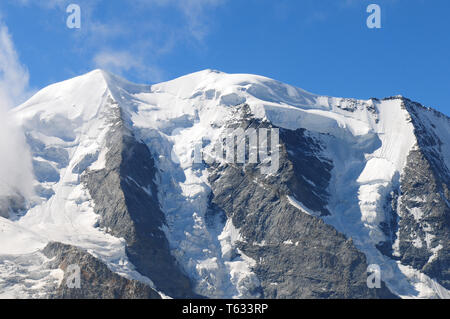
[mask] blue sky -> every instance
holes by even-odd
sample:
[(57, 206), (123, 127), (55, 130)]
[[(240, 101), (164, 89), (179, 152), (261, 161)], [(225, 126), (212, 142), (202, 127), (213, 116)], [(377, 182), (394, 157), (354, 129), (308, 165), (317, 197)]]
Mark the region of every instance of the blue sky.
[[(228, 73), (250, 73), (264, 75), (318, 94), (359, 98), (382, 97), (401, 94), (450, 115), (450, 1), (444, 0), (187, 0), (2, 0), (0, 4), (0, 19), (2, 28), (6, 28), (18, 60), (29, 76), (29, 87), (34, 90), (88, 71), (95, 68), (103, 68), (123, 76), (134, 82), (155, 83), (207, 68), (217, 69)], [(368, 29), (366, 7), (373, 2), (381, 6), (382, 29)], [(81, 29), (68, 29), (66, 8), (71, 2), (81, 6)]]

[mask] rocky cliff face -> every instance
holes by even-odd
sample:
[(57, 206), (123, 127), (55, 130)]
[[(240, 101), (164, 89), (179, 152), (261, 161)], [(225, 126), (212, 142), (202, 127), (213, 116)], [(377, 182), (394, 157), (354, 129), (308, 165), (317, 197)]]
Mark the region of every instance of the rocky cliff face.
[[(321, 298), (395, 298), (400, 297), (449, 298), (449, 246), (450, 120), (443, 115), (400, 97), (365, 101), (317, 96), (267, 78), (249, 75), (232, 75), (209, 70), (152, 86), (136, 85), (100, 70), (47, 88), (13, 112), (23, 130), (33, 155), (36, 197), (5, 202), (0, 211), (0, 269), (0, 294), (28, 297), (73, 298)], [(234, 157), (214, 158), (214, 148), (225, 149), (229, 131), (258, 132), (257, 142), (261, 142), (261, 132), (268, 132), (265, 157), (259, 152), (256, 160), (247, 152), (239, 160), (239, 147), (250, 149), (252, 136), (233, 138)], [(81, 290), (66, 288), (67, 273), (56, 286), (58, 268), (64, 272), (71, 263), (79, 266), (84, 284)], [(368, 288), (368, 265), (380, 267), (380, 288)], [(47, 287), (25, 294), (28, 279), (35, 276), (38, 262), (41, 274), (33, 287)], [(25, 275), (12, 278), (11, 269), (20, 269)], [(36, 262), (25, 263), (18, 256), (32, 256)], [(274, 163), (276, 170), (267, 170)]]
[[(432, 124), (426, 123), (426, 119), (420, 114), (427, 111), (424, 107), (409, 100), (404, 100), (404, 105), (411, 115), (411, 120), (414, 125), (418, 143), (416, 148), (409, 153), (407, 164), (401, 177), (400, 190), (400, 195), (397, 206), (398, 220), (398, 256), (403, 264), (409, 265), (434, 278), (444, 287), (450, 289), (450, 246), (450, 195), (449, 191), (450, 181), (450, 175), (443, 156), (443, 143)], [(442, 120), (450, 122), (444, 115), (436, 113)]]
[[(115, 114), (111, 119), (113, 124), (106, 137), (106, 146), (108, 150), (106, 154), (106, 164), (104, 169), (92, 171), (88, 169), (81, 177), (81, 181), (89, 191), (95, 204), (95, 212), (100, 216), (99, 225), (107, 230), (112, 236), (126, 239), (126, 254), (139, 273), (152, 278), (157, 288), (166, 294), (175, 298), (191, 298), (196, 297), (192, 290), (190, 280), (181, 270), (175, 259), (170, 253), (169, 244), (161, 228), (165, 223), (165, 217), (160, 208), (157, 196), (158, 191), (155, 182), (156, 169), (150, 152), (145, 144), (138, 142), (131, 131), (125, 127), (119, 108), (115, 108)], [(111, 99), (110, 103), (114, 103)]]
[[(253, 268), (260, 282), (261, 298), (394, 298), (395, 296), (383, 285), (382, 289), (368, 289), (367, 284), (367, 264), (365, 256), (355, 248), (351, 240), (338, 232), (332, 227), (324, 223), (320, 216), (330, 214), (326, 207), (328, 195), (327, 190), (333, 162), (322, 155), (323, 147), (320, 143), (320, 137), (311, 136), (304, 130), (299, 129), (295, 131), (282, 130), (280, 134), (280, 152), (279, 169), (274, 175), (268, 176), (260, 173), (260, 164), (247, 167), (229, 164), (211, 167), (210, 181), (213, 195), (212, 201), (216, 207), (224, 211), (232, 223), (240, 232), (242, 239), (236, 243), (236, 256), (241, 252), (256, 261)], [(269, 123), (256, 120), (248, 112), (248, 106), (244, 105), (241, 110), (242, 120), (232, 125), (233, 128), (240, 127), (244, 129), (273, 128)], [(298, 200), (306, 206), (305, 210), (296, 207), (291, 203)]]
[[(64, 271), (64, 275), (58, 287), (48, 295), (48, 298), (67, 299), (161, 299), (160, 295), (147, 285), (135, 280), (130, 280), (120, 276), (111, 271), (106, 265), (87, 252), (73, 246), (53, 242), (48, 244), (42, 251), (47, 257), (53, 259), (50, 263), (50, 268), (57, 268)], [(70, 285), (72, 273), (68, 272), (71, 265), (77, 265), (80, 270), (79, 287), (75, 281)]]

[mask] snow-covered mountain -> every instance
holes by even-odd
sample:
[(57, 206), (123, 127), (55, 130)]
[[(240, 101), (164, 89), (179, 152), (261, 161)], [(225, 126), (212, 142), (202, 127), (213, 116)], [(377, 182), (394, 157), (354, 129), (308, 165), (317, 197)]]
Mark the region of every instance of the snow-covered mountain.
[[(223, 298), (450, 298), (450, 119), (445, 115), (399, 96), (385, 99), (358, 100), (320, 96), (261, 76), (205, 70), (157, 85), (137, 85), (101, 70), (96, 70), (85, 75), (46, 87), (10, 114), (23, 130), (32, 155), (34, 174), (34, 195), (15, 193), (0, 200), (0, 297), (25, 298), (194, 298), (198, 297)], [(278, 129), (279, 140), (266, 141), (279, 155), (275, 172), (264, 174), (265, 160), (240, 165), (232, 161), (211, 161), (206, 158), (225, 141), (230, 131), (238, 128), (245, 131)], [(379, 265), (382, 283), (380, 288), (368, 288), (368, 265)], [(70, 264), (81, 268), (81, 288), (68, 288)], [(246, 138), (235, 142), (252, 146)], [(204, 157), (197, 161), (199, 147)]]

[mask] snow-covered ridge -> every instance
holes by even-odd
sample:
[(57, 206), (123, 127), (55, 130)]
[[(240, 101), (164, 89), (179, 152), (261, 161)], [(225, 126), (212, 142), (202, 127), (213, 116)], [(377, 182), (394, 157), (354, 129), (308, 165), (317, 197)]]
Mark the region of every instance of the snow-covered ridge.
[[(32, 152), (35, 177), (35, 196), (29, 199), (33, 206), (16, 223), (20, 229), (29, 230), (34, 234), (40, 234), (39, 242), (22, 245), (13, 242), (0, 248), (0, 255), (9, 253), (3, 249), (12, 246), (16, 247), (15, 254), (28, 253), (31, 246), (41, 250), (51, 240), (81, 247), (107, 263), (112, 270), (127, 277), (151, 283), (148, 278), (144, 278), (134, 271), (134, 267), (128, 261), (125, 251), (125, 241), (107, 234), (104, 230), (97, 228), (98, 216), (94, 213), (92, 200), (89, 193), (80, 182), (80, 177), (86, 168), (101, 169), (104, 164), (105, 144), (105, 137), (111, 126), (113, 109), (118, 107), (113, 101), (104, 72), (97, 70), (82, 76), (49, 86), (36, 94), (24, 104), (13, 110), (12, 114), (23, 129)], [(15, 237), (8, 237), (5, 241), (13, 241)]]
[[(329, 209), (333, 214), (324, 220), (354, 240), (357, 247), (366, 254), (370, 263), (385, 264), (388, 270), (383, 278), (394, 292), (407, 297), (426, 297), (439, 295), (429, 278), (417, 285), (426, 285), (425, 293), (410, 288), (408, 277), (421, 278), (417, 273), (406, 272), (395, 263), (388, 260), (375, 248), (376, 244), (386, 239), (379, 226), (386, 218), (383, 208), (384, 199), (398, 182), (409, 153), (417, 144), (414, 129), (400, 97), (386, 100), (360, 100), (319, 96), (265, 77), (246, 74), (228, 74), (211, 70), (200, 71), (174, 80), (149, 86), (134, 84), (102, 70), (96, 70), (82, 76), (52, 85), (42, 90), (11, 113), (25, 132), (33, 154), (36, 196), (31, 199), (33, 206), (15, 225), (20, 229), (30, 230), (29, 237), (33, 244), (26, 247), (14, 246), (9, 236), (2, 237), (8, 244), (0, 247), (0, 255), (11, 254), (3, 247), (15, 247), (15, 254), (30, 253), (30, 247), (41, 248), (49, 241), (57, 241), (83, 247), (107, 263), (114, 271), (139, 280), (150, 281), (136, 273), (126, 257), (123, 239), (115, 238), (96, 227), (97, 219), (89, 193), (80, 182), (80, 175), (87, 169), (102, 169), (106, 152), (105, 137), (111, 126), (111, 118), (114, 108), (120, 108), (123, 119), (138, 139), (147, 144), (159, 169), (158, 198), (167, 220), (166, 235), (171, 245), (172, 253), (196, 283), (197, 292), (210, 297), (251, 297), (248, 285), (257, 285), (257, 279), (250, 269), (254, 262), (245, 256), (238, 260), (233, 257), (238, 230), (228, 223), (220, 229), (208, 229), (205, 220), (210, 192), (207, 170), (194, 165), (189, 159), (195, 146), (204, 141), (215, 141), (220, 137), (227, 122), (234, 117), (233, 106), (247, 103), (255, 117), (270, 121), (273, 125), (287, 129), (303, 128), (323, 135), (327, 148), (327, 155), (335, 164), (331, 184)], [(448, 127), (444, 123), (437, 128), (448, 135)], [(433, 123), (434, 117), (431, 111), (425, 114)], [(302, 204), (291, 201), (301, 210)]]

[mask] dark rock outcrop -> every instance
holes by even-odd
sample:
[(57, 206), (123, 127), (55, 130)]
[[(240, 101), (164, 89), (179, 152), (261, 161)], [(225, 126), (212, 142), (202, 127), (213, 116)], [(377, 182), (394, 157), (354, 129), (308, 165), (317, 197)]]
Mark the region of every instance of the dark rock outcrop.
[[(441, 148), (442, 143), (438, 135), (434, 131), (432, 123), (426, 123), (426, 117), (420, 112), (434, 112), (407, 99), (403, 99), (403, 103), (410, 114), (418, 144), (416, 148), (409, 153), (407, 163), (401, 178), (401, 194), (398, 206), (399, 222), (399, 247), (400, 259), (403, 264), (409, 265), (435, 279), (446, 288), (450, 289), (450, 181), (450, 173), (445, 166)], [(437, 114), (442, 118), (446, 115)], [(450, 119), (446, 118), (449, 123)]]
[[(105, 264), (82, 249), (73, 246), (55, 242), (51, 242), (42, 251), (47, 257), (53, 259), (50, 261), (52, 268), (61, 268), (65, 273), (63, 279), (59, 287), (48, 298), (69, 299), (160, 299), (159, 294), (149, 286), (136, 280), (131, 280), (120, 276), (109, 269)], [(80, 287), (70, 287), (67, 283), (72, 279), (68, 277), (72, 275), (66, 271), (70, 265), (77, 265), (80, 270)]]
[[(105, 168), (101, 170), (87, 170), (81, 177), (82, 183), (87, 187), (94, 201), (96, 213), (100, 215), (100, 227), (105, 228), (111, 235), (127, 240), (126, 252), (129, 259), (141, 274), (150, 278), (159, 290), (174, 298), (193, 298), (200, 297), (193, 293), (190, 280), (182, 271), (174, 258), (171, 254), (169, 244), (164, 233), (161, 229), (165, 223), (165, 217), (160, 208), (157, 196), (157, 188), (154, 181), (156, 171), (152, 157), (146, 145), (136, 140), (130, 130), (126, 128), (119, 108), (113, 108), (115, 114), (111, 117), (114, 122), (107, 138), (107, 151)], [(114, 105), (114, 101), (109, 102)]]
[[(279, 170), (276, 175), (262, 175), (257, 165), (243, 165), (228, 164), (211, 166), (210, 182), (213, 194), (212, 203), (227, 214), (244, 239), (238, 244), (241, 251), (256, 261), (256, 265), (253, 269), (260, 281), (264, 298), (396, 298), (383, 284), (381, 289), (368, 289), (367, 284), (367, 264), (365, 255), (356, 249), (351, 240), (338, 232), (331, 226), (326, 224), (319, 216), (330, 214), (326, 208), (327, 189), (333, 163), (322, 156), (320, 142), (309, 136), (302, 130), (293, 131), (281, 130), (280, 135), (280, 155)], [(240, 123), (232, 123), (233, 127), (271, 128), (270, 124), (252, 119), (244, 107), (244, 113)], [(312, 216), (289, 203), (288, 195), (303, 202), (308, 209), (318, 212), (318, 216)]]

